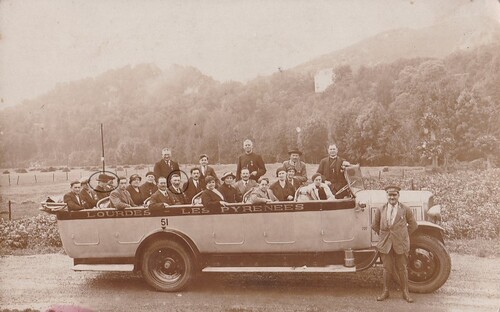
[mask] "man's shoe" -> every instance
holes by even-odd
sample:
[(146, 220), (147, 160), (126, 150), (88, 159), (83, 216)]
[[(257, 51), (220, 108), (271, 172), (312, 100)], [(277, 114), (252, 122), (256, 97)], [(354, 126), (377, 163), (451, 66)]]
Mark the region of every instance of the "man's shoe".
[(384, 289), (382, 293), (378, 298), (377, 296), (377, 301), (383, 301), (388, 298), (389, 298), (389, 291), (386, 289)]

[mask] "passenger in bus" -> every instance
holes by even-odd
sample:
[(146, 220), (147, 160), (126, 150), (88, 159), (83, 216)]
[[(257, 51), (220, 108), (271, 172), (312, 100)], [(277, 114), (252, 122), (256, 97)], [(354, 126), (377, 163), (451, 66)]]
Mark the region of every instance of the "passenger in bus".
[(89, 185), (89, 179), (84, 177), (80, 179), (81, 187), (80, 198), (83, 200), (85, 209), (90, 209), (95, 207), (98, 199), (97, 194)]
[(326, 183), (323, 182), (323, 178), (321, 174), (319, 173), (315, 173), (312, 177), (313, 183), (305, 187), (311, 200), (331, 200), (335, 199), (335, 197)]
[(171, 174), (170, 185), (168, 188), (169, 196), (173, 199), (174, 203), (174, 205), (183, 205), (190, 204), (190, 201), (188, 201), (187, 197), (182, 187), (181, 186), (181, 178), (179, 174), (173, 173), (175, 174)]
[(250, 174), (249, 169), (245, 168), (244, 167), (241, 171), (241, 179), (235, 183), (234, 187), (238, 189), (241, 194), (245, 194), (249, 191), (254, 187), (258, 185), (258, 183), (254, 180), (250, 179)]
[(266, 173), (266, 169), (265, 164), (261, 156), (253, 152), (253, 142), (247, 139), (243, 142), (243, 146), (245, 153), (239, 156), (237, 164), (236, 178), (238, 181), (241, 177), (241, 169), (245, 168), (249, 169), (250, 173), (250, 179), (257, 181), (262, 176)]
[(153, 195), (158, 189), (157, 185), (155, 183), (155, 177), (154, 172), (150, 171), (146, 173), (145, 178), (146, 176), (146, 181), (140, 186), (140, 190), (145, 197), (145, 199)]
[(206, 184), (206, 188), (201, 195), (201, 201), (203, 206), (207, 207), (207, 206), (216, 204), (219, 205), (223, 205), (227, 204), (223, 195), (215, 188), (216, 186), (216, 181), (214, 177), (212, 176), (208, 176), (205, 180)]
[(276, 173), (278, 180), (271, 184), (269, 188), (273, 193), (279, 201), (290, 201), (294, 199), (295, 191), (294, 187), (287, 181), (287, 172), (285, 167), (279, 167), (276, 171)]
[(114, 180), (114, 177), (106, 175), (105, 173), (100, 173), (97, 179), (98, 184), (95, 190), (97, 194), (98, 200), (108, 197), (113, 189), (114, 188), (110, 187), (108, 183), (113, 180)]
[(220, 186), (220, 182), (215, 171), (212, 167), (208, 165), (209, 161), (208, 155), (207, 154), (203, 154), (199, 156), (200, 170), (200, 179), (203, 183), (205, 186), (205, 181), (206, 177), (211, 176), (215, 178), (216, 183), (216, 187)]
[[(179, 173), (179, 164), (171, 159), (172, 153), (171, 149), (169, 148), (164, 148), (162, 151), (162, 159), (156, 163), (155, 162), (154, 168), (154, 172), (156, 180), (160, 177), (166, 177), (167, 179), (171, 178), (171, 174), (174, 173)], [(169, 184), (169, 181), (167, 181), (167, 184)]]
[(123, 209), (137, 206), (133, 201), (130, 194), (127, 190), (127, 180), (125, 176), (120, 176), (118, 182), (118, 188), (110, 193), (110, 207), (119, 210), (123, 210)]
[(300, 155), (301, 157), (302, 153), (299, 149), (295, 148), (291, 149), (288, 153), (290, 157), (290, 159), (283, 162), (283, 166), (287, 172), (289, 168), (293, 168), (295, 169), (295, 173), (294, 177), (301, 183), (303, 183), (307, 182), (307, 177), (306, 166), (304, 162), (300, 160)]
[(167, 190), (167, 179), (164, 177), (160, 177), (158, 180), (158, 189), (155, 193), (151, 195), (148, 208), (152, 211), (162, 210), (163, 209), (168, 207), (169, 206), (174, 204), (173, 200), (170, 196)]
[(231, 172), (225, 172), (221, 178), (223, 182), (218, 188), (219, 192), (222, 194), (225, 199), (226, 202), (230, 203), (234, 203), (241, 202), (242, 200), (242, 195), (238, 189), (233, 186), (235, 175)]
[(190, 171), (191, 175), (187, 182), (185, 182), (182, 188), (185, 192), (188, 202), (191, 203), (193, 197), (197, 194), (205, 189), (205, 182), (200, 179), (201, 175), (200, 170), (201, 169), (197, 167), (193, 167)]
[(295, 191), (303, 185), (305, 183), (300, 182), (299, 180), (295, 178), (295, 173), (296, 171), (294, 167), (289, 167), (287, 170), (287, 176), (286, 174), (287, 181), (289, 184), (293, 186), (294, 190)]
[[(349, 162), (339, 156), (338, 155), (338, 149), (336, 144), (330, 144), (328, 148), (328, 152), (329, 156), (321, 160), (318, 168), (316, 172), (321, 174), (326, 183), (334, 194), (344, 187), (347, 183), (344, 175), (344, 171), (345, 167), (350, 166)], [(346, 188), (346, 190), (337, 195), (336, 194), (336, 198), (343, 198), (349, 195), (349, 192)]]
[(144, 201), (148, 196), (147, 197), (141, 192), (140, 187), (140, 182), (142, 179), (138, 174), (134, 174), (129, 177), (129, 184), (127, 188), (127, 190), (131, 196), (133, 203), (138, 206), (142, 206), (144, 202)]
[(81, 185), (79, 181), (74, 181), (70, 183), (70, 185), (71, 191), (68, 193), (64, 195), (63, 199), (64, 203), (66, 203), (69, 211), (76, 211), (80, 210), (85, 209), (84, 204), (81, 198), (80, 197)]
[(254, 188), (250, 194), (249, 199), (252, 204), (267, 203), (271, 202), (276, 201), (278, 200), (271, 190), (269, 188), (269, 179), (264, 177), (260, 177), (258, 181), (258, 186)]

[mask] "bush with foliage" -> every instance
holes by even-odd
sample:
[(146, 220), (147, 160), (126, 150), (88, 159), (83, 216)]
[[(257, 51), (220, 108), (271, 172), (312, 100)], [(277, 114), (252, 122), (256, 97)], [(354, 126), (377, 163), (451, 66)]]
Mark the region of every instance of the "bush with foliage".
[(450, 173), (443, 173), (409, 174), (403, 179), (399, 177), (384, 177), (380, 179), (372, 178), (365, 179), (365, 186), (369, 189), (381, 189), (386, 185), (395, 183), (408, 190), (413, 189), (426, 189), (434, 193), (434, 204), (441, 204), (442, 225), (445, 230), (447, 239), (470, 239), (481, 238), (492, 239), (500, 237), (500, 215), (497, 210), (500, 205), (500, 169), (493, 170), (461, 171)]
[(58, 247), (62, 246), (61, 241), (57, 227), (55, 216), (46, 214), (39, 214), (39, 216), (11, 221), (0, 219), (0, 248), (17, 248), (48, 247)]
[(23, 168), (22, 168), (15, 169), (15, 172), (18, 173), (25, 173), (29, 172), (25, 169)]
[(10, 171), (9, 170), (5, 170), (4, 169), (3, 174), (10, 174)]

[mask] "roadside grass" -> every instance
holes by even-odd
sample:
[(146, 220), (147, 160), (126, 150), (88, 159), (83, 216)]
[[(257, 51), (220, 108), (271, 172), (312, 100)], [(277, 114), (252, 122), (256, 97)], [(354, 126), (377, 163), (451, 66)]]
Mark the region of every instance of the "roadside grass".
[(495, 239), (490, 240), (484, 239), (472, 239), (468, 240), (464, 239), (448, 240), (445, 241), (445, 245), (447, 249), (450, 253), (456, 253), (460, 254), (473, 255), (478, 257), (489, 258), (496, 258), (500, 257), (500, 239)]

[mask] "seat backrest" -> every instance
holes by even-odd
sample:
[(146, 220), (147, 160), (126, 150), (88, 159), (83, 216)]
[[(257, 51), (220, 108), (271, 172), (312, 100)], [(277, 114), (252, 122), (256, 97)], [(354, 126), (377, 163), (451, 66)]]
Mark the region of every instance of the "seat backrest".
[(194, 196), (192, 199), (192, 200), (191, 204), (194, 205), (198, 205), (202, 204), (201, 200), (201, 196), (203, 192), (204, 191), (201, 191), (195, 195)]
[(143, 203), (144, 208), (145, 207), (148, 207), (151, 199), (151, 195), (150, 197), (146, 198)]
[(254, 189), (255, 188), (251, 188), (250, 190), (246, 192), (243, 196), (242, 202), (244, 203), (248, 203), (250, 198), (250, 195)]
[(294, 201), (307, 201), (311, 200), (309, 193), (307, 189), (307, 186), (302, 186), (298, 188), (295, 193)]
[(108, 196), (99, 200), (96, 205), (96, 208), (100, 209), (103, 208), (109, 208), (110, 206), (110, 200), (109, 196)]

